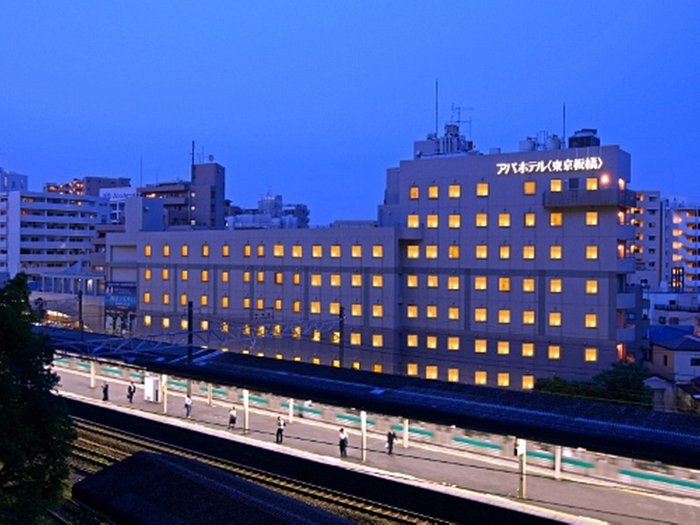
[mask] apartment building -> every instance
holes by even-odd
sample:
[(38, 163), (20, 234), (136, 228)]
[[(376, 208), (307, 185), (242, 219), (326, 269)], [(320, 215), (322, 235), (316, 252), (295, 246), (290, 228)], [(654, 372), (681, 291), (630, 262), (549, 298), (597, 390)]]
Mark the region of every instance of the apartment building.
[(700, 292), (700, 205), (688, 203), (683, 200), (669, 198), (666, 202), (666, 214), (669, 233), (666, 247), (669, 270), (668, 280), (669, 284), (669, 289), (677, 291), (691, 292), (696, 294)]
[(89, 177), (77, 178), (65, 183), (57, 183), (51, 182), (44, 185), (44, 192), (73, 194), (74, 195), (80, 195), (99, 196), (101, 189), (110, 188), (121, 188), (130, 186), (130, 178), (118, 177), (120, 178), (105, 177), (87, 176)]
[(631, 158), (617, 146), (601, 146), (595, 133), (576, 134), (567, 150), (551, 136), (543, 146), (526, 141), (520, 152), (481, 154), (451, 124), (443, 137), (432, 136), (415, 144), (413, 157), (388, 170), (385, 195), (376, 226), (282, 230), (128, 232), (107, 235), (107, 281), (134, 286), (137, 332), (163, 335), (187, 329), (187, 303), (193, 302), (196, 333), (211, 345), (230, 351), (474, 384), (530, 389), (538, 378), (556, 376), (585, 380), (616, 362), (637, 357), (643, 332), (641, 288), (633, 285), (635, 229), (630, 220), (637, 196), (629, 190)]

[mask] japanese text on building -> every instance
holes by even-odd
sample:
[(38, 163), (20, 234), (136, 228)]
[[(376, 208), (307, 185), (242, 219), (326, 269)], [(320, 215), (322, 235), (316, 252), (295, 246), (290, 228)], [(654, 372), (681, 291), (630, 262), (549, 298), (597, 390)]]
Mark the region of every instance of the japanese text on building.
[(542, 173), (551, 173), (577, 171), (589, 171), (598, 170), (603, 167), (603, 161), (601, 157), (580, 157), (582, 158), (565, 159), (525, 161), (505, 163), (497, 163), (497, 175), (519, 174)]

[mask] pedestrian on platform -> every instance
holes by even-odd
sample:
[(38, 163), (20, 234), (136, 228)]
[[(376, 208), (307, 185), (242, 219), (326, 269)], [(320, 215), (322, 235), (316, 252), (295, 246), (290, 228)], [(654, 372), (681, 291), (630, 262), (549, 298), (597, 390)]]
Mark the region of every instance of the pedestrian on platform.
[(236, 424), (237, 418), (237, 410), (234, 404), (232, 406), (229, 412), (228, 428), (234, 428)]
[(390, 455), (394, 452), (393, 451), (394, 442), (397, 436), (393, 430), (389, 430), (387, 433), (387, 437), (386, 448), (388, 454)]
[(347, 457), (348, 437), (344, 429), (345, 428), (340, 428), (339, 435), (339, 448), (341, 457)]
[(136, 388), (132, 380), (129, 385), (127, 389), (127, 397), (129, 401), (129, 403), (133, 403), (133, 398), (136, 391)]
[(102, 400), (104, 401), (108, 401), (109, 399), (109, 386), (106, 381), (105, 383), (104, 381), (102, 388), (102, 396), (103, 394)]
[(192, 407), (192, 400), (189, 394), (188, 393), (185, 397), (185, 403), (184, 403), (186, 414), (186, 418), (190, 419)]
[(277, 418), (276, 443), (280, 445), (283, 441), (283, 436), (285, 425), (285, 423), (283, 419), (279, 416)]

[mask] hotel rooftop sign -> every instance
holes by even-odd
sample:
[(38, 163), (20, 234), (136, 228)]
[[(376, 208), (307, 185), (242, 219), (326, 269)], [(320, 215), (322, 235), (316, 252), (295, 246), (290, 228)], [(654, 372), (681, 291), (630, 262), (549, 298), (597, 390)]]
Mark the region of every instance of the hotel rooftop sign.
[(592, 171), (601, 169), (603, 166), (603, 161), (601, 157), (582, 157), (578, 158), (560, 159), (551, 160), (525, 161), (505, 163), (497, 163), (497, 175), (521, 174), (540, 173), (552, 173), (584, 171)]

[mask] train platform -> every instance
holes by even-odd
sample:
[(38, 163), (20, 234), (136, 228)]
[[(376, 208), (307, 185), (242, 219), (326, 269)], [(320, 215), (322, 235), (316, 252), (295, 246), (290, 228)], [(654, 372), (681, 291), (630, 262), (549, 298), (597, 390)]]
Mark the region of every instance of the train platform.
[[(185, 417), (184, 394), (176, 392), (169, 393), (167, 406), (144, 400), (143, 385), (138, 384), (132, 404), (127, 398), (127, 380), (108, 380), (110, 388), (109, 401), (102, 401), (102, 380), (90, 387), (90, 374), (74, 370), (56, 369), (60, 377), (59, 393), (64, 396), (157, 420), (170, 424), (281, 452), (390, 478), (506, 507), (520, 509), (566, 523), (622, 523), (637, 524), (700, 523), (700, 501), (694, 498), (656, 493), (589, 477), (563, 473), (557, 481), (552, 471), (536, 466), (528, 466), (527, 485), (527, 499), (518, 499), (519, 474), (517, 462), (412, 441), (406, 449), (398, 438), (390, 456), (385, 449), (386, 436), (369, 433), (363, 462), (360, 433), (356, 429), (346, 428), (349, 438), (348, 456), (341, 459), (338, 444), (339, 425), (252, 407), (249, 416), (249, 431), (245, 434), (242, 429), (243, 411), (239, 403), (237, 426), (228, 429), (228, 414), (231, 404), (194, 396), (190, 418)], [(282, 416), (286, 423), (282, 443), (276, 443), (277, 416)]]

